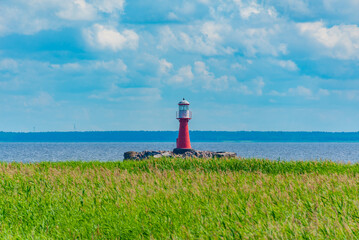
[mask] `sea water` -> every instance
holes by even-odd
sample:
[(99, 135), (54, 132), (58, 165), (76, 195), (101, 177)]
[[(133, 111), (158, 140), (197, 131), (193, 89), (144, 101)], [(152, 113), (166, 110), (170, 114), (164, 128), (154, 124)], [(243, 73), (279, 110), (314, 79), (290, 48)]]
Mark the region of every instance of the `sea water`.
[[(146, 143), (140, 142), (133, 143), (115, 142), (108, 143), (104, 142), (98, 143), (89, 143), (78, 142), (74, 143), (0, 143), (0, 161), (7, 162), (20, 162), (63, 161), (68, 161), (72, 160), (87, 161), (95, 160), (104, 161), (113, 161), (122, 160), (124, 152), (129, 151), (160, 150), (171, 150), (175, 147), (175, 143), (157, 142)], [(264, 158), (278, 160), (323, 160), (327, 159), (339, 162), (350, 162), (354, 163), (359, 161), (359, 143), (288, 143), (279, 142), (273, 143), (264, 143), (260, 142), (244, 143), (238, 142), (234, 143), (220, 142), (192, 142), (192, 148), (199, 150), (222, 151), (236, 152), (239, 156), (250, 158), (254, 157), (259, 158)]]

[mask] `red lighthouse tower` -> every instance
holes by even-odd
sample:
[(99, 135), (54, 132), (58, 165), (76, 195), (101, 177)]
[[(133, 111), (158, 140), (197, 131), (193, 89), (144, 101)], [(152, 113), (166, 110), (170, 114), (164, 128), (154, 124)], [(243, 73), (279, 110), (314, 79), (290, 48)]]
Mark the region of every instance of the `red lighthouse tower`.
[(188, 125), (189, 120), (192, 118), (192, 113), (189, 109), (189, 102), (183, 98), (183, 100), (178, 103), (179, 107), (179, 111), (177, 112), (176, 113), (176, 117), (179, 121), (180, 122), (178, 138), (176, 143), (177, 145), (176, 149), (174, 149), (174, 153), (183, 153), (188, 151), (192, 151), (189, 134)]

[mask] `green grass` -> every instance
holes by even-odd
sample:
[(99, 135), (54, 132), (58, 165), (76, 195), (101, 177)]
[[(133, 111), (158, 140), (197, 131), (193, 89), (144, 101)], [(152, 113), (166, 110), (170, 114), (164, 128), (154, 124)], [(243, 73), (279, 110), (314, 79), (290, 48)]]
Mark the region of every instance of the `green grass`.
[(214, 238), (273, 239), (359, 239), (359, 165), (334, 163), (329, 161), (318, 162), (312, 161), (285, 162), (254, 159), (208, 159), (164, 159), (159, 160), (115, 162), (70, 162), (29, 164), (11, 163), (0, 163), (0, 239), (132, 239), (137, 238), (170, 239)]

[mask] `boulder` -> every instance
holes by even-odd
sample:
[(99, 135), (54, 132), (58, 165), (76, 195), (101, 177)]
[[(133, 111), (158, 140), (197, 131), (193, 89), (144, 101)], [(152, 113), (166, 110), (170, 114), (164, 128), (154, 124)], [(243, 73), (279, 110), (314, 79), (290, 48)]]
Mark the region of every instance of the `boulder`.
[(174, 149), (174, 151), (148, 151), (148, 150), (140, 152), (129, 151), (124, 153), (124, 160), (141, 160), (146, 159), (150, 157), (156, 158), (167, 157), (194, 158), (237, 158), (237, 154), (233, 152), (219, 152), (203, 151), (199, 151), (192, 149)]
[(136, 159), (138, 155), (138, 152), (132, 151), (127, 151), (129, 152), (125, 152), (124, 155), (124, 159)]
[(216, 152), (214, 155), (214, 157), (219, 158), (233, 158), (237, 157), (237, 154), (233, 152)]

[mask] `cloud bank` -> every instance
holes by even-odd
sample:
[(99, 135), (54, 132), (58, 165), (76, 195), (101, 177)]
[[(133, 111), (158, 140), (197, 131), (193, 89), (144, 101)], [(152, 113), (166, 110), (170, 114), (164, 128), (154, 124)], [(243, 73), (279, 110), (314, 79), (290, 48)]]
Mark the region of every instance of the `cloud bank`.
[[(298, 0), (247, 0), (213, 1), (209, 0), (179, 1), (71, 0), (29, 1), (17, 0), (0, 1), (0, 99), (4, 130), (25, 131), (36, 125), (38, 130), (69, 130), (75, 122), (79, 129), (90, 130), (156, 129), (161, 130), (176, 129), (176, 122), (172, 120), (178, 99), (185, 97), (193, 102), (194, 114), (193, 129), (212, 130), (302, 130), (357, 131), (358, 127), (354, 117), (359, 114), (357, 106), (359, 99), (358, 59), (359, 53), (359, 2), (351, 0), (310, 1)], [(154, 121), (152, 116), (161, 116), (161, 121)], [(222, 114), (211, 114), (216, 109)], [(210, 114), (213, 120), (207, 121)]]

